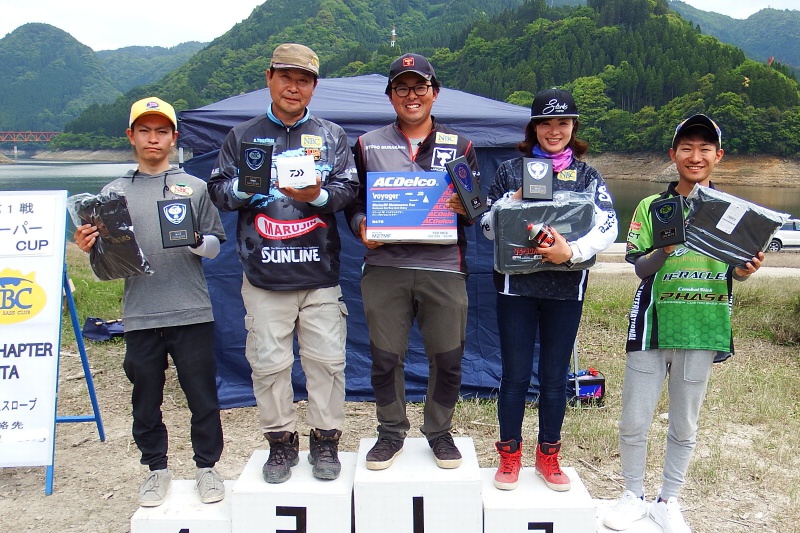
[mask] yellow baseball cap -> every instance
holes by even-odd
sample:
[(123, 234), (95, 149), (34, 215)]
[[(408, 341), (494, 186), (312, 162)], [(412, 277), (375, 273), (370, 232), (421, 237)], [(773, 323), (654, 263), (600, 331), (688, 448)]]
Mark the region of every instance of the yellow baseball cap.
[(155, 114), (160, 115), (170, 120), (177, 131), (177, 120), (174, 108), (168, 103), (156, 97), (147, 97), (134, 103), (131, 107), (129, 122), (129, 127), (132, 127), (134, 122), (143, 115)]

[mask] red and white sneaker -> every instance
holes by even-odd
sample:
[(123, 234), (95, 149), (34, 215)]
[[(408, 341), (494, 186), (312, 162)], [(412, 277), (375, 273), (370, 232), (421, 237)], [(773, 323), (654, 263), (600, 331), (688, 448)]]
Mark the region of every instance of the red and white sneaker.
[(494, 478), (494, 484), (497, 489), (504, 490), (513, 490), (517, 488), (522, 456), (522, 444), (513, 439), (508, 441), (496, 442), (495, 446), (500, 456), (500, 464)]
[(538, 443), (536, 453), (536, 471), (539, 476), (543, 478), (549, 489), (556, 491), (567, 491), (571, 489), (571, 483), (569, 478), (561, 469), (559, 464), (561, 443)]

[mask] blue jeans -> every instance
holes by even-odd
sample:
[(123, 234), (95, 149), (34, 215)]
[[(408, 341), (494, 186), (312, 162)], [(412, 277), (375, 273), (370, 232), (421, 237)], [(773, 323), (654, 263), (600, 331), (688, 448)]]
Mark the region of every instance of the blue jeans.
[(521, 432), (526, 400), (526, 395), (531, 378), (535, 343), (539, 335), (540, 353), (538, 366), (540, 386), (539, 405), (539, 431), (538, 442), (555, 443), (561, 441), (561, 429), (566, 409), (566, 384), (570, 360), (582, 313), (583, 301), (544, 299), (532, 297), (497, 294), (497, 314), (501, 353), (502, 371), (500, 390), (498, 401), (498, 414), (501, 442), (513, 439), (522, 442)]

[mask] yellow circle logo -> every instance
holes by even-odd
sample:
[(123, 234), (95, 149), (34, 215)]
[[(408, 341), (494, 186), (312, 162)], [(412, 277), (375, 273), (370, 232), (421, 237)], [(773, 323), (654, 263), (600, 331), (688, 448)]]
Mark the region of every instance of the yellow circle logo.
[(0, 324), (13, 324), (23, 322), (37, 315), (45, 306), (47, 299), (44, 289), (35, 282), (35, 273), (24, 274), (17, 270), (6, 269), (0, 272)]

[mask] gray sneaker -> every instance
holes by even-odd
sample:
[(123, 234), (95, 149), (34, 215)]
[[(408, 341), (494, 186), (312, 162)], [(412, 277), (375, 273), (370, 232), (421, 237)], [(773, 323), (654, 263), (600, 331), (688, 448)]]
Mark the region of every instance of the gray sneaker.
[(297, 465), (299, 460), (298, 456), (299, 452), (299, 440), (297, 432), (287, 432), (269, 432), (265, 433), (265, 437), (269, 443), (270, 449), (268, 458), (262, 469), (262, 473), (264, 480), (268, 483), (282, 483), (291, 478), (291, 467)]
[(214, 503), (222, 500), (225, 496), (225, 488), (223, 479), (214, 468), (205, 468), (198, 468), (196, 474), (196, 481), (195, 488), (198, 492), (200, 499), (202, 503)]
[(140, 505), (144, 507), (155, 507), (161, 505), (165, 500), (166, 496), (171, 480), (171, 474), (168, 469), (161, 469), (151, 471), (139, 490), (138, 496)]

